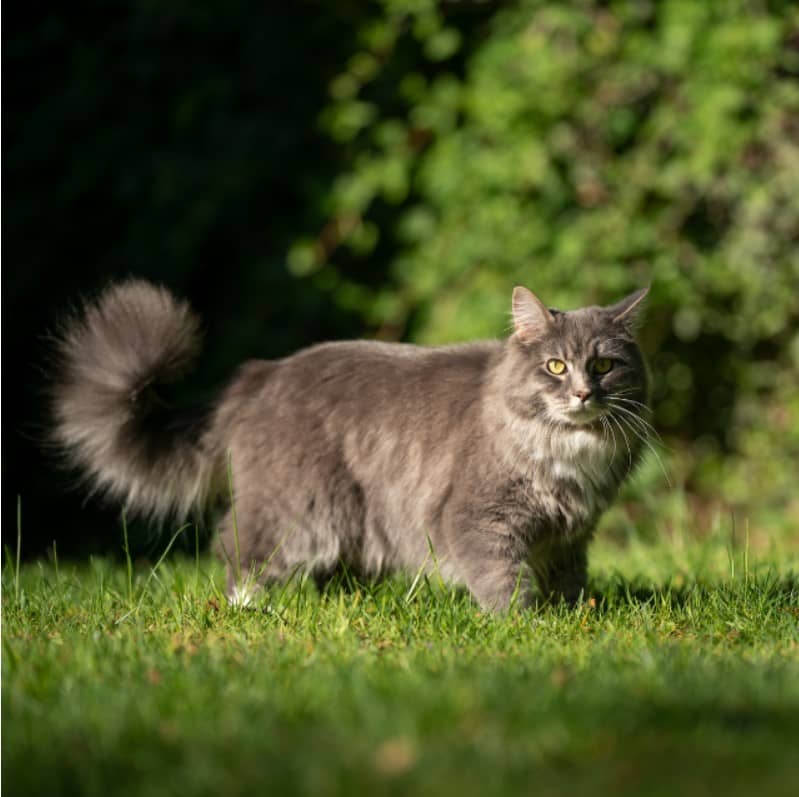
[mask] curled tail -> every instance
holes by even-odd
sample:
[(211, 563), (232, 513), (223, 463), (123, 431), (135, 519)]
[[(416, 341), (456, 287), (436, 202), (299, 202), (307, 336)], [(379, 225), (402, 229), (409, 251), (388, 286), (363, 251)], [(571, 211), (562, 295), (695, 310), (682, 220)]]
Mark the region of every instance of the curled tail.
[(170, 516), (183, 518), (204, 507), (224, 473), (224, 450), (213, 438), (209, 412), (193, 418), (173, 411), (158, 397), (157, 386), (175, 382), (185, 374), (200, 351), (200, 322), (187, 303), (175, 299), (166, 289), (143, 281), (131, 280), (111, 286), (65, 327), (58, 341), (59, 375), (52, 389), (55, 442), (88, 478), (93, 488), (122, 503), (128, 512), (162, 520)]

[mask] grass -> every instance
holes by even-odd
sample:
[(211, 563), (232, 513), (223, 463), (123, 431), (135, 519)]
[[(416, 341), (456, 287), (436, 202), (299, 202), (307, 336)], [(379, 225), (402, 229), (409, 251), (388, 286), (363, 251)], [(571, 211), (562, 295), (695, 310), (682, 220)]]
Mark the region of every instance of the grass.
[(255, 610), (232, 608), (222, 599), (223, 568), (208, 558), (168, 558), (155, 569), (96, 560), (82, 565), (38, 562), (21, 566), (9, 555), (3, 575), (3, 786), (13, 795), (327, 795), (390, 794), (455, 795), (588, 793), (694, 795), (794, 794), (799, 777), (799, 585), (796, 548), (781, 540), (755, 550), (719, 530), (701, 538), (598, 540), (592, 555), (592, 599), (577, 609), (549, 608), (497, 617), (481, 613), (466, 595), (425, 579), (333, 585), (320, 595), (312, 585), (292, 585), (264, 594)]

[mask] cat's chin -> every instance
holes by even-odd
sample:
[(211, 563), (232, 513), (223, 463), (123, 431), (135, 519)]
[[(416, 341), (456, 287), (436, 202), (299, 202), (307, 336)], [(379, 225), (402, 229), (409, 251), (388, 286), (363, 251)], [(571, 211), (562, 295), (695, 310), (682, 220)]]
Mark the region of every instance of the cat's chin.
[(563, 418), (567, 424), (580, 428), (585, 429), (599, 426), (600, 422), (600, 418), (604, 415), (604, 410), (597, 408), (591, 408), (589, 409), (569, 410), (563, 414)]

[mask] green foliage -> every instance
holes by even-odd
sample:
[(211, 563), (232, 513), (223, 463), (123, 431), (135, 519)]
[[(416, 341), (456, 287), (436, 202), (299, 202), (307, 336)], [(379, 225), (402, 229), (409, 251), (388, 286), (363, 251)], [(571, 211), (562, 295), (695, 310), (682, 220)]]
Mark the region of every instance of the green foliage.
[[(655, 421), (682, 455), (674, 464), (689, 489), (751, 512), (795, 511), (793, 473), (799, 453), (799, 335), (799, 13), (790, 3), (714, 2), (520, 2), (500, 12), (478, 29), (433, 0), (384, 0), (382, 20), (363, 31), (363, 48), (333, 85), (323, 122), (348, 153), (349, 166), (334, 182), (327, 198), (337, 247), (312, 246), (304, 268), (349, 310), (354, 308), (382, 335), (437, 342), (500, 334), (506, 322), (511, 285), (526, 283), (552, 305), (565, 308), (616, 300), (625, 292), (652, 281), (649, 319), (643, 334), (655, 377)], [(339, 264), (366, 257), (389, 270), (389, 282), (366, 288), (347, 279)]]
[(3, 574), (3, 779), (5, 792), (16, 795), (250, 795), (254, 793), (344, 795), (377, 793), (463, 795), (527, 793), (534, 781), (536, 794), (584, 793), (705, 795), (709, 787), (729, 795), (790, 794), (799, 774), (797, 723), (799, 684), (796, 559), (743, 543), (732, 548), (726, 529), (699, 541), (692, 537), (596, 545), (592, 568), (594, 599), (575, 610), (551, 607), (500, 617), (480, 613), (465, 593), (443, 589), (436, 578), (329, 587), (321, 596), (310, 585), (272, 588), (251, 611), (229, 607), (221, 595), (222, 567), (205, 559), (165, 561), (152, 571), (96, 560), (78, 567), (55, 563), (23, 566), (18, 578), (10, 563)]

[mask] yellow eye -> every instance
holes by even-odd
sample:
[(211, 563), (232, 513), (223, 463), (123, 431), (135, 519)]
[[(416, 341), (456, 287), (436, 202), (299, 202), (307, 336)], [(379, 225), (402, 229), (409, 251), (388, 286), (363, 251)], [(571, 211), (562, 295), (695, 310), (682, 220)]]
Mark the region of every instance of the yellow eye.
[(598, 374), (605, 374), (609, 372), (612, 368), (613, 364), (612, 360), (607, 358), (596, 358), (593, 363), (593, 371)]
[(546, 366), (549, 372), (555, 375), (559, 375), (563, 374), (566, 370), (566, 364), (562, 361), (558, 359), (551, 359), (547, 362)]

